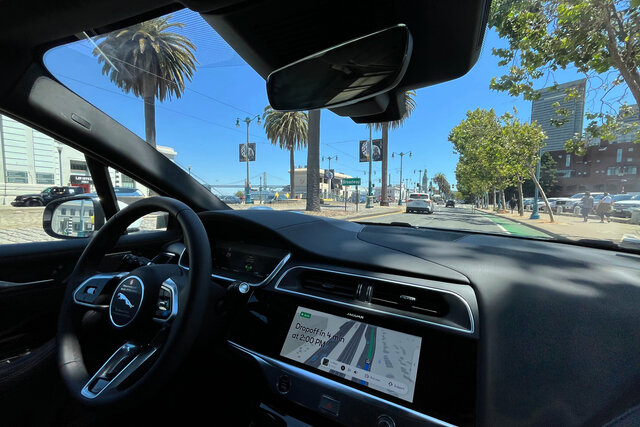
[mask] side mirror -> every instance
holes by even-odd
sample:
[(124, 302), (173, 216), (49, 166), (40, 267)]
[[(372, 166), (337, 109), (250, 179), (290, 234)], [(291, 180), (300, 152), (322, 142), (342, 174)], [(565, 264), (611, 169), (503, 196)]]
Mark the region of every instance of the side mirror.
[(89, 237), (105, 223), (105, 216), (98, 199), (87, 196), (74, 196), (55, 200), (46, 205), (43, 215), (43, 227), (45, 232), (52, 237), (65, 239)]
[(412, 52), (412, 38), (407, 26), (400, 24), (395, 26), (352, 40), (309, 56), (272, 72), (267, 79), (267, 93), (270, 104), (274, 109), (281, 111), (294, 111), (341, 107), (365, 100), (389, 91), (398, 85), (406, 72)]

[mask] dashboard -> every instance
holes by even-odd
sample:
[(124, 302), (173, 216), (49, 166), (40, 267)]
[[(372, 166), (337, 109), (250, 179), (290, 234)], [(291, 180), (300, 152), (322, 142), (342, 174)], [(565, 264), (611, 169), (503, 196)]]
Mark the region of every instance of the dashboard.
[[(640, 296), (640, 256), (547, 242), (460, 232), (357, 224), (284, 212), (264, 211), (235, 211), (200, 213), (212, 246), (213, 281), (223, 285), (246, 284), (245, 302), (234, 316), (227, 337), (229, 350), (243, 360), (256, 366), (270, 397), (263, 403), (279, 418), (292, 405), (341, 425), (518, 425), (545, 424), (580, 425), (605, 423), (639, 402), (640, 378), (640, 327), (635, 320)], [(181, 267), (188, 269), (188, 254), (176, 247)], [(628, 333), (620, 335), (611, 325), (621, 325)]]

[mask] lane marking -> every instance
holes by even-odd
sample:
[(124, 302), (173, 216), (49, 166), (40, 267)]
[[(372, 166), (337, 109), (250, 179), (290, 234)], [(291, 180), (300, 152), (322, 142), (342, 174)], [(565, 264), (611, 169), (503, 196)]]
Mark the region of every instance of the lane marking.
[(367, 219), (380, 217), (398, 214), (404, 211), (402, 210), (396, 210), (396, 211), (388, 213), (378, 214), (360, 217), (353, 218), (351, 219), (346, 219), (349, 221), (358, 221), (363, 219)]
[(503, 226), (497, 223), (494, 224), (501, 229), (500, 230), (504, 231), (503, 232), (507, 234), (511, 234), (511, 232), (507, 231)]

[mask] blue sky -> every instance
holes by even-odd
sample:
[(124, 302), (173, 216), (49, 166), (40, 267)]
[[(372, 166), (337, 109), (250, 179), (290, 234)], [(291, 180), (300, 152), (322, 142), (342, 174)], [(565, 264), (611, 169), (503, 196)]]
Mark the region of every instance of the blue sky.
[[(189, 11), (179, 11), (173, 19), (187, 24), (183, 32), (193, 39), (198, 48), (196, 55), (200, 65), (182, 98), (156, 104), (157, 144), (173, 147), (177, 152), (176, 162), (185, 168), (190, 164), (194, 174), (211, 184), (242, 184), (246, 174), (246, 165), (238, 161), (238, 145), (246, 141), (246, 127), (235, 128), (236, 119), (262, 113), (268, 103), (264, 80), (254, 71), (197, 15)], [(491, 47), (505, 47), (505, 42), (488, 30), (480, 58), (472, 70), (460, 79), (417, 90), (417, 108), (401, 129), (389, 131), (389, 152), (411, 151), (414, 156), (404, 158), (403, 178), (415, 179), (414, 170), (427, 168), (429, 177), (441, 171), (454, 184), (457, 157), (447, 139), (450, 130), (463, 119), (467, 111), (477, 108), (494, 108), (498, 114), (517, 108), (521, 119), (529, 121), (532, 103), (488, 89), (491, 77), (504, 74), (506, 70), (497, 66), (497, 58), (491, 55)], [(45, 64), (64, 84), (117, 120), (139, 136), (144, 139), (143, 101), (119, 90), (102, 74), (89, 42), (85, 40), (53, 49), (45, 55)], [(321, 156), (338, 156), (338, 161), (332, 161), (332, 169), (366, 180), (367, 165), (358, 161), (358, 140), (368, 139), (368, 128), (323, 109), (321, 119)], [(250, 128), (250, 140), (257, 143), (257, 160), (251, 164), (252, 185), (257, 186), (259, 175), (266, 171), (269, 184), (288, 184), (289, 153), (269, 144), (262, 128), (254, 122)], [(397, 184), (399, 177), (400, 158), (389, 158), (390, 184)], [(581, 77), (575, 71), (561, 71), (554, 76), (559, 83)], [(296, 152), (296, 165), (306, 165), (306, 150)], [(374, 183), (378, 183), (380, 176), (380, 163), (374, 163)], [(226, 188), (223, 193), (236, 192)], [(320, 167), (329, 165), (325, 160)], [(380, 133), (374, 132), (375, 139)]]

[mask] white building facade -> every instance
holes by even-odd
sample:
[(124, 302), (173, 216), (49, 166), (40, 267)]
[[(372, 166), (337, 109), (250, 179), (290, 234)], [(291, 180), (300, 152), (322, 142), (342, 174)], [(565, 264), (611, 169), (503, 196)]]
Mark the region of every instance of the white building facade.
[[(8, 205), (17, 195), (41, 192), (45, 188), (53, 186), (81, 186), (85, 188), (85, 192), (95, 191), (93, 185), (84, 155), (80, 152), (60, 142), (9, 117), (0, 115), (0, 197), (2, 205)], [(112, 182), (115, 187), (128, 187), (140, 189), (145, 194), (149, 194), (147, 189), (124, 174), (109, 168)], [(177, 154), (172, 147), (157, 146), (157, 150), (173, 161)]]

